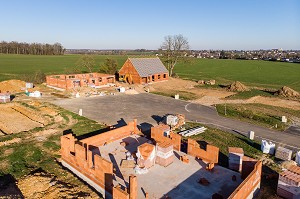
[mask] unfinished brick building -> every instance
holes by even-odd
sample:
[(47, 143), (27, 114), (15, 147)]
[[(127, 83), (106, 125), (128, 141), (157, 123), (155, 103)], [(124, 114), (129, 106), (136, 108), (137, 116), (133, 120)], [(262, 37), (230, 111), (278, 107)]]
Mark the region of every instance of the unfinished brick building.
[(81, 87), (89, 87), (87, 86), (94, 87), (98, 87), (103, 85), (107, 85), (109, 83), (115, 83), (115, 76), (113, 75), (98, 73), (88, 73), (84, 74), (74, 74), (64, 75), (66, 74), (58, 75), (50, 75), (46, 76), (46, 82), (48, 86), (51, 86), (63, 89), (71, 89)]
[[(219, 148), (207, 144), (206, 149), (202, 149), (196, 141), (191, 139), (188, 139), (187, 154), (181, 151), (181, 135), (171, 132), (169, 127), (160, 125), (151, 128), (151, 139), (141, 136), (136, 119), (125, 126), (100, 134), (87, 138), (79, 140), (71, 134), (65, 135), (61, 137), (61, 160), (62, 164), (101, 193), (104, 198), (126, 199), (147, 198), (161, 198), (165, 197), (176, 198), (211, 198), (217, 194), (223, 196), (223, 198), (242, 199), (251, 198), (259, 190), (261, 175), (261, 162), (251, 159), (243, 159), (243, 167), (241, 173), (232, 171), (217, 165), (219, 152)], [(199, 176), (204, 177), (208, 183), (204, 185), (199, 181)], [(232, 180), (234, 175), (236, 180)]]
[(128, 58), (122, 67), (119, 72), (120, 79), (122, 79), (127, 82), (130, 83), (138, 84), (156, 82), (161, 81), (168, 80), (168, 71), (163, 64), (159, 58)]

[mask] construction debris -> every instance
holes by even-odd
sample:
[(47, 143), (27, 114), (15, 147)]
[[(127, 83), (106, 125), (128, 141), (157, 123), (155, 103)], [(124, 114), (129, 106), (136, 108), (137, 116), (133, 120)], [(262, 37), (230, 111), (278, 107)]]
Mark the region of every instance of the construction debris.
[(200, 178), (199, 182), (198, 183), (205, 186), (207, 186), (211, 183), (205, 178)]
[(284, 86), (276, 92), (274, 93), (277, 95), (285, 97), (300, 97), (300, 96), (299, 92), (296, 91), (286, 86)]
[(240, 82), (238, 81), (236, 81), (234, 82), (228, 86), (227, 90), (235, 92), (240, 92), (249, 91), (250, 89)]
[(180, 156), (180, 160), (184, 163), (189, 163), (189, 159), (187, 155), (182, 155), (184, 156)]

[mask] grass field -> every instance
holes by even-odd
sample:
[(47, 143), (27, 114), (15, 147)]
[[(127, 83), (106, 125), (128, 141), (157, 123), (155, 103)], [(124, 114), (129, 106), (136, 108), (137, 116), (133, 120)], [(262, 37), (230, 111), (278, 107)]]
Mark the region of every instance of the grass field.
[[(29, 74), (39, 70), (47, 74), (63, 73), (71, 70), (75, 67), (77, 61), (80, 57), (80, 55), (71, 55), (55, 56), (23, 55), (6, 55), (0, 54), (0, 81), (8, 79), (17, 78), (21, 74)], [(106, 58), (111, 58), (117, 60), (119, 68), (121, 67), (127, 58), (126, 56), (113, 56), (95, 55), (94, 57), (96, 64), (94, 71), (97, 71)]]
[[(199, 59), (193, 58), (190, 63), (178, 63), (174, 71), (179, 77), (194, 80), (198, 80), (202, 79), (206, 80), (211, 79), (215, 79), (218, 84), (227, 84), (237, 80), (242, 82), (249, 86), (254, 86), (270, 88), (279, 88), (285, 85), (290, 87), (300, 92), (300, 64), (279, 62), (262, 61), (252, 60), (230, 60), (208, 59)], [(61, 73), (72, 70), (80, 56), (80, 55), (47, 56), (29, 55), (12, 55), (0, 54), (0, 81), (13, 78), (18, 78), (18, 75), (23, 74), (31, 74), (39, 70), (47, 74)], [(127, 58), (127, 56), (107, 55), (95, 55), (96, 66), (95, 66), (94, 71), (98, 70), (99, 66), (103, 63), (106, 58), (111, 58), (117, 60), (119, 68), (121, 67)]]
[(174, 71), (179, 77), (194, 80), (202, 80), (215, 79), (217, 84), (228, 84), (235, 80), (240, 81), (250, 86), (264, 87), (269, 88), (279, 88), (285, 85), (290, 87), (300, 92), (300, 64), (280, 62), (263, 61), (253, 60), (244, 60), (200, 59), (193, 59), (190, 64), (180, 63), (175, 67)]

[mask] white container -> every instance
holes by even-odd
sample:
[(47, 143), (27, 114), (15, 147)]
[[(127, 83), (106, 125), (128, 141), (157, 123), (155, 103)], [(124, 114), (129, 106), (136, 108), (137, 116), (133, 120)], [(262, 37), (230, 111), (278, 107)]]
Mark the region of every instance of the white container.
[(34, 93), (29, 93), (29, 96), (32, 97), (41, 97), (42, 96), (41, 92), (37, 91), (32, 92)]
[(175, 94), (174, 98), (177, 99), (179, 99), (179, 94)]
[(267, 142), (266, 140), (262, 140), (261, 147), (262, 152), (266, 154), (270, 154), (273, 155), (275, 151), (275, 144), (271, 142)]
[(296, 160), (295, 158), (296, 163), (300, 166), (300, 152), (299, 150), (296, 154)]
[(282, 121), (283, 123), (287, 123), (287, 119), (286, 116), (282, 116)]
[(250, 140), (254, 140), (255, 132), (253, 131), (249, 131), (248, 133), (248, 137)]
[(119, 92), (125, 92), (125, 88), (124, 87), (120, 87), (119, 90)]
[(83, 112), (82, 109), (79, 109), (79, 113), (78, 113), (81, 117)]
[(79, 92), (77, 92), (75, 96), (77, 98), (81, 97), (80, 96)]
[(26, 88), (33, 88), (33, 83), (26, 82), (25, 86), (26, 84)]

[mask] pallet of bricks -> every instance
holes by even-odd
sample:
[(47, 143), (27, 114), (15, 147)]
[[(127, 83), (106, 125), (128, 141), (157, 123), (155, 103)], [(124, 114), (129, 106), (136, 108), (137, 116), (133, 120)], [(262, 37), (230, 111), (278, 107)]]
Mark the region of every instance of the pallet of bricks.
[(173, 146), (171, 142), (167, 142), (168, 141), (164, 142), (158, 142), (156, 145), (156, 153), (157, 151), (156, 158), (156, 164), (158, 164), (162, 166), (166, 167), (172, 163), (173, 163), (174, 159)]

